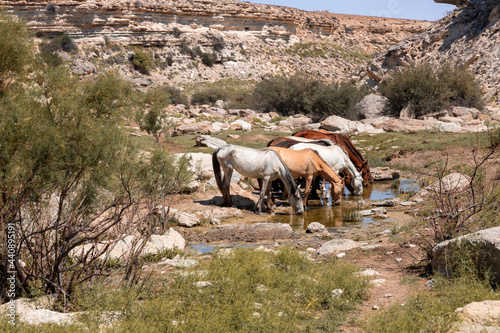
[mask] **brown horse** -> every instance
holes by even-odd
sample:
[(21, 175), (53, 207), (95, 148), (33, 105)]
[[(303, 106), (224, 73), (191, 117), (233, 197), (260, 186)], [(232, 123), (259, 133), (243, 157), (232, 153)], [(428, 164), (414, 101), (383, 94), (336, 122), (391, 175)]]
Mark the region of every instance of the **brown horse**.
[(363, 157), (359, 151), (355, 148), (350, 139), (346, 135), (338, 133), (332, 133), (325, 130), (313, 131), (315, 130), (302, 130), (293, 134), (293, 136), (306, 138), (314, 140), (328, 139), (345, 149), (349, 157), (360, 173), (361, 171), (363, 178), (363, 185), (366, 186), (373, 182), (373, 177), (370, 171), (368, 163)]
[(304, 177), (306, 181), (303, 203), (307, 206), (307, 199), (311, 189), (309, 188), (314, 177), (320, 175), (331, 183), (331, 190), (332, 202), (335, 204), (340, 204), (344, 186), (343, 181), (328, 165), (317, 153), (310, 149), (300, 150), (296, 151), (285, 148), (277, 147), (269, 147), (275, 151), (276, 151), (294, 178)]

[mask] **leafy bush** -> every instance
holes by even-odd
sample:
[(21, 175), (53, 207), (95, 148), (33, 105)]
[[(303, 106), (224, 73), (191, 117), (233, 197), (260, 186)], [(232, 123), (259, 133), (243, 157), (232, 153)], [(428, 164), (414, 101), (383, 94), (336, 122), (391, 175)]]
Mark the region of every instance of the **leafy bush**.
[(173, 36), (176, 38), (180, 38), (180, 37), (182, 34), (183, 33), (179, 28), (175, 27), (174, 27), (172, 31)]
[(382, 94), (388, 98), (397, 112), (400, 112), (403, 108), (408, 107), (417, 117), (434, 112), (439, 111), (452, 105), (458, 105), (482, 108), (483, 104), (480, 85), (473, 74), (457, 67), (453, 68), (446, 64), (436, 71), (428, 64), (414, 65), (404, 69), (400, 72), (393, 72), (392, 77), (381, 84)]
[(252, 100), (253, 107), (267, 112), (274, 111), (286, 116), (302, 113), (310, 116), (316, 120), (322, 119), (334, 114), (352, 119), (356, 117), (352, 112), (354, 105), (362, 99), (368, 92), (368, 88), (357, 88), (347, 84), (335, 84), (327, 85), (320, 81), (311, 78), (302, 73), (298, 73), (290, 77), (277, 76), (264, 80), (256, 85), (253, 93)]
[(63, 50), (61, 51), (70, 52), (74, 52), (78, 51), (78, 47), (77, 46), (69, 35), (68, 33), (63, 33), (63, 34), (54, 38), (47, 44), (46, 49), (48, 51), (53, 52)]
[(131, 61), (135, 69), (144, 74), (149, 74), (149, 71), (152, 69), (153, 61), (149, 52), (146, 52), (140, 49), (137, 49), (131, 57)]

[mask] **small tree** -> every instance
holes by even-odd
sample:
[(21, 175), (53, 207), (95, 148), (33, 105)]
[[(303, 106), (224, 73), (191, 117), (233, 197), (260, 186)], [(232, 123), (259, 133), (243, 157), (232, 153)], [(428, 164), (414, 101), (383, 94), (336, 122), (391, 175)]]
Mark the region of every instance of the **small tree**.
[(134, 53), (131, 58), (131, 61), (135, 69), (144, 74), (149, 74), (149, 72), (152, 68), (153, 62), (149, 53), (139, 49), (137, 49)]

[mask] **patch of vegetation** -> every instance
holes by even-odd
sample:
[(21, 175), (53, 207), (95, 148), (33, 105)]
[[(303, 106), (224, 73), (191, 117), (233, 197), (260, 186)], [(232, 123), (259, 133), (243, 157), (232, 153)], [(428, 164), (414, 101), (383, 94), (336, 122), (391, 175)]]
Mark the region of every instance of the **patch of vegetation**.
[(346, 118), (355, 119), (356, 117), (353, 112), (354, 105), (370, 92), (367, 88), (357, 88), (348, 84), (332, 84), (328, 85), (318, 80), (313, 79), (302, 73), (299, 73), (289, 77), (281, 76), (275, 76), (264, 80), (257, 84), (253, 92), (252, 99), (252, 106), (256, 109), (268, 112), (274, 111), (284, 116), (293, 115), (299, 113), (303, 113), (317, 120), (321, 120), (331, 115), (337, 115)]
[(403, 108), (408, 107), (417, 117), (441, 110), (453, 105), (472, 107), (482, 109), (484, 105), (480, 84), (472, 73), (463, 69), (449, 65), (444, 65), (435, 71), (430, 64), (424, 64), (420, 65), (415, 65), (405, 68), (401, 71), (394, 71), (391, 78), (383, 81), (381, 85), (382, 94), (388, 98), (398, 114)]
[(366, 332), (380, 333), (401, 332), (415, 333), (420, 332), (450, 332), (452, 327), (458, 322), (458, 316), (455, 312), (456, 309), (472, 302), (488, 300), (498, 300), (499, 296), (487, 281), (482, 280), (469, 276), (464, 276), (448, 279), (438, 276), (434, 278), (436, 282), (434, 288), (430, 291), (422, 291), (415, 295), (410, 297), (403, 305), (397, 304), (388, 308), (381, 312), (371, 316), (369, 320), (362, 325)]
[(144, 74), (149, 74), (149, 71), (152, 69), (153, 61), (150, 53), (139, 48), (138, 47), (132, 55), (130, 60), (134, 67), (134, 69)]
[(347, 313), (353, 309), (357, 303), (365, 298), (368, 285), (367, 279), (355, 276), (356, 268), (332, 262), (317, 264), (313, 262), (305, 255), (295, 250), (284, 248), (273, 252), (244, 249), (235, 249), (229, 253), (221, 251), (207, 266), (195, 269), (208, 272), (201, 280), (208, 281), (199, 287), (200, 276), (196, 273), (179, 275), (175, 281), (159, 293), (159, 297), (132, 306), (118, 328), (121, 332), (138, 331), (155, 331), (159, 330), (197, 332), (232, 332), (323, 331), (331, 331), (344, 322)]
[(176, 38), (180, 38), (180, 37), (182, 34), (183, 33), (179, 28), (175, 27), (174, 27), (172, 31), (172, 35)]
[(217, 82), (197, 84), (188, 88), (188, 93), (191, 93), (191, 103), (200, 105), (207, 104), (213, 104), (218, 100), (224, 101), (226, 108), (249, 108), (250, 104), (249, 100), (251, 91), (253, 84), (248, 82), (244, 82), (233, 79), (225, 79)]
[(306, 43), (299, 43), (295, 44), (288, 49), (287, 48), (287, 53), (293, 55), (297, 55), (301, 57), (324, 58), (340, 58), (356, 62), (365, 62), (373, 57), (372, 56), (361, 52), (357, 50), (353, 50), (332, 44), (326, 43), (320, 43), (308, 42)]

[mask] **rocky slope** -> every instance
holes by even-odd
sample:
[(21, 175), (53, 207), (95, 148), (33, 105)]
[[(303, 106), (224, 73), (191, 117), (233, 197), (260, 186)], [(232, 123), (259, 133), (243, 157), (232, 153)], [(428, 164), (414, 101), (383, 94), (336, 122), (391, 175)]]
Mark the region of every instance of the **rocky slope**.
[[(286, 7), (254, 4), (231, 0), (214, 1), (210, 0), (159, 1), (101, 0), (80, 1), (64, 0), (30, 2), (15, 0), (3, 1), (7, 9), (26, 19), (30, 28), (40, 37), (51, 37), (67, 31), (80, 47), (76, 72), (81, 73), (95, 72), (100, 67), (118, 67), (124, 76), (136, 81), (138, 85), (150, 85), (168, 81), (172, 83), (206, 80), (212, 81), (229, 77), (245, 80), (257, 79), (266, 74), (290, 73), (299, 70), (330, 81), (350, 79), (352, 72), (374, 54), (427, 28), (430, 22), (332, 14), (327, 12), (309, 12)], [(132, 70), (128, 61), (133, 52), (130, 46), (145, 46), (154, 51), (155, 67), (150, 76), (145, 77)], [(200, 57), (193, 57), (186, 53), (186, 47), (194, 48), (199, 46), (203, 52), (213, 53), (217, 61), (213, 67), (202, 66)]]
[(500, 103), (500, 74), (499, 70), (500, 48), (500, 2), (496, 0), (477, 0), (470, 1), (470, 5), (459, 8), (431, 26), (424, 32), (400, 43), (392, 47), (369, 63), (361, 75), (365, 75), (364, 82), (374, 84), (383, 79), (389, 70), (406, 66), (411, 63), (424, 63), (439, 64), (448, 63), (466, 68), (475, 73), (480, 81), (484, 86), (484, 90), (490, 102)]

